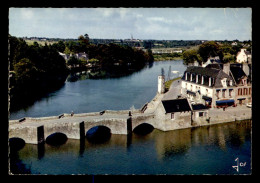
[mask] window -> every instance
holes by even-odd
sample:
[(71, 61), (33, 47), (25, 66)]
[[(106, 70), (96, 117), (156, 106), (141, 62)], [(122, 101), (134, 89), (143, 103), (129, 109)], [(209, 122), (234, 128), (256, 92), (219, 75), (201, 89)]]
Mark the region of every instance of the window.
[(248, 91), (247, 88), (244, 88), (244, 95), (247, 95)]
[(226, 79), (225, 77), (223, 80), (221, 80), (223, 87), (226, 87), (227, 86)]
[(230, 86), (234, 85), (233, 84), (231, 79), (230, 82)]
[(220, 89), (216, 89), (216, 95), (219, 99), (219, 95)]
[(222, 97), (225, 98), (225, 94), (226, 90), (224, 88), (222, 91)]
[(242, 95), (242, 88), (239, 88), (238, 91), (238, 95)]
[(171, 113), (171, 119), (174, 119), (174, 113)]
[(243, 79), (243, 85), (246, 85), (247, 84), (247, 80), (245, 79)]

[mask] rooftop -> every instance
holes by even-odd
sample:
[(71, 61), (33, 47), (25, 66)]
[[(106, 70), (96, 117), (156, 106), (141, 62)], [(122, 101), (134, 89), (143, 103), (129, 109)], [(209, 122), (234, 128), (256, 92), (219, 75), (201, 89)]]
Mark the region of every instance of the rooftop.
[(163, 100), (162, 103), (165, 109), (166, 113), (179, 112), (187, 111), (191, 111), (191, 109), (187, 99), (176, 99), (172, 100)]

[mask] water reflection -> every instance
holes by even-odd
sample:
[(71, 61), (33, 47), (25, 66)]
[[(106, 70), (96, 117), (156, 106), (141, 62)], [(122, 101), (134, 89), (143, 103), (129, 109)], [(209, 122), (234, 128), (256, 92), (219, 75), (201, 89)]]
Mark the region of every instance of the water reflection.
[[(51, 146), (45, 143), (37, 145), (26, 144), (22, 150), (10, 152), (10, 162), (11, 170), (14, 174), (19, 173), (23, 174), (28, 173), (37, 174), (37, 172), (43, 173), (55, 171), (57, 174), (65, 172), (68, 174), (87, 173), (91, 172), (105, 174), (125, 174), (126, 171), (130, 173), (135, 171), (141, 174), (145, 174), (153, 166), (152, 173), (186, 173), (186, 174), (199, 172), (206, 173), (219, 172), (229, 174), (230, 172), (235, 173), (232, 168), (234, 157), (237, 153), (241, 156), (250, 164), (251, 125), (251, 121), (246, 122), (240, 122), (186, 129), (165, 132), (155, 129), (150, 133), (144, 136), (141, 136), (134, 133), (130, 135), (116, 135), (112, 134), (109, 140), (100, 144), (94, 144), (90, 142), (85, 138), (78, 140), (68, 139), (66, 143), (60, 146)], [(195, 167), (201, 168), (190, 170), (184, 167)], [(66, 170), (58, 170), (62, 167), (66, 167)], [(250, 166), (245, 172), (250, 172)], [(243, 145), (249, 143), (249, 147)], [(138, 168), (135, 164), (139, 164)]]
[(172, 156), (185, 154), (190, 147), (191, 145), (191, 130), (190, 128), (188, 129), (184, 129), (166, 132), (162, 133), (163, 132), (158, 132), (153, 135), (157, 136), (155, 138), (156, 150), (158, 155), (158, 159), (166, 159)]

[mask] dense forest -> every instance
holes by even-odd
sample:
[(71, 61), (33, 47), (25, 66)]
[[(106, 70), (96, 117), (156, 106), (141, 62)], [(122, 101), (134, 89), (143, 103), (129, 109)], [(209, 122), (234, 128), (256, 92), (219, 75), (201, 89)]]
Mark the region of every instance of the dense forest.
[[(29, 46), (23, 39), (8, 35), (9, 47), (9, 52), (10, 74), (12, 75), (10, 79), (10, 96), (11, 104), (10, 109), (13, 110), (18, 109), (26, 104), (29, 104), (46, 94), (61, 87), (64, 83), (68, 75), (73, 70), (67, 66), (77, 65), (84, 69), (86, 64), (94, 61), (98, 67), (98, 70), (104, 73), (103, 77), (116, 77), (128, 74), (141, 69), (147, 64), (145, 63), (153, 62), (153, 57), (150, 49), (146, 52), (139, 49), (133, 48), (129, 46), (113, 44), (114, 43), (106, 44), (100, 44), (96, 45), (89, 43), (89, 39), (87, 34), (78, 37), (76, 41), (71, 40), (65, 42), (61, 40), (55, 43), (51, 44), (40, 45), (36, 42), (35, 42)], [(73, 57), (66, 61), (58, 52), (73, 55), (77, 53), (84, 52), (88, 54), (89, 60), (80, 60)]]
[(25, 41), (9, 35), (9, 59), (11, 75), (10, 82), (10, 99), (11, 101), (10, 110), (14, 110), (21, 105), (35, 101), (38, 97), (43, 95), (60, 87), (64, 82), (68, 74), (68, 70), (64, 59), (60, 56), (55, 48), (51, 45), (47, 45), (41, 46), (36, 42), (32, 45), (27, 45)]

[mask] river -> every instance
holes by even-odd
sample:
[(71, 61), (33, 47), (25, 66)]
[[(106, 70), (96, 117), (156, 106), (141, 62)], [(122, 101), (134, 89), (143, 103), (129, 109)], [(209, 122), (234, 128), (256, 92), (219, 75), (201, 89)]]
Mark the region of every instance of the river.
[[(11, 153), (11, 170), (14, 174), (18, 173), (23, 174), (46, 174), (50, 175), (69, 174), (81, 174), (96, 175), (107, 174), (118, 175), (145, 174), (152, 175), (165, 174), (169, 175), (182, 174), (186, 175), (195, 174), (251, 174), (251, 121), (246, 122), (235, 122), (204, 127), (185, 129), (165, 132), (155, 129), (150, 133), (146, 135), (140, 135), (133, 133), (132, 136), (122, 135), (112, 135), (107, 141), (100, 144), (94, 144), (85, 139), (83, 141), (68, 139), (66, 143), (60, 146), (51, 146), (46, 143), (42, 145), (38, 145), (26, 144), (20, 151)], [(167, 79), (170, 65), (172, 70), (176, 70), (183, 73), (186, 68), (181, 61), (164, 61), (162, 62), (154, 62), (153, 66), (148, 66), (142, 70), (131, 75), (119, 78), (95, 79), (84, 79), (84, 76), (79, 80), (75, 82), (66, 81), (62, 88), (35, 102), (33, 105), (10, 114), (10, 119), (17, 119), (23, 117), (37, 117), (57, 115), (72, 112), (77, 113), (94, 112), (104, 110), (120, 110), (134, 108), (139, 108), (154, 97), (157, 91), (157, 77), (161, 72), (161, 68), (163, 68)], [(238, 172), (233, 166), (237, 165), (239, 160)], [(170, 77), (177, 77), (172, 72)]]
[[(72, 110), (75, 113), (97, 112), (104, 110), (127, 110), (131, 108), (139, 109), (147, 102), (153, 99), (157, 91), (157, 77), (161, 74), (161, 70), (163, 67), (167, 79), (168, 75), (168, 71), (171, 65), (171, 70), (177, 70), (181, 74), (185, 71), (186, 67), (181, 60), (179, 61), (166, 61), (154, 62), (152, 66), (147, 65), (145, 68), (128, 76), (117, 78), (95, 79), (85, 79), (84, 74), (77, 82), (70, 82), (68, 79), (63, 86), (58, 90), (49, 94), (37, 101), (35, 101), (33, 105), (10, 113), (10, 119), (17, 119), (25, 117), (36, 117), (53, 116), (65, 113), (71, 113)], [(171, 78), (179, 76), (176, 74), (170, 73)]]

